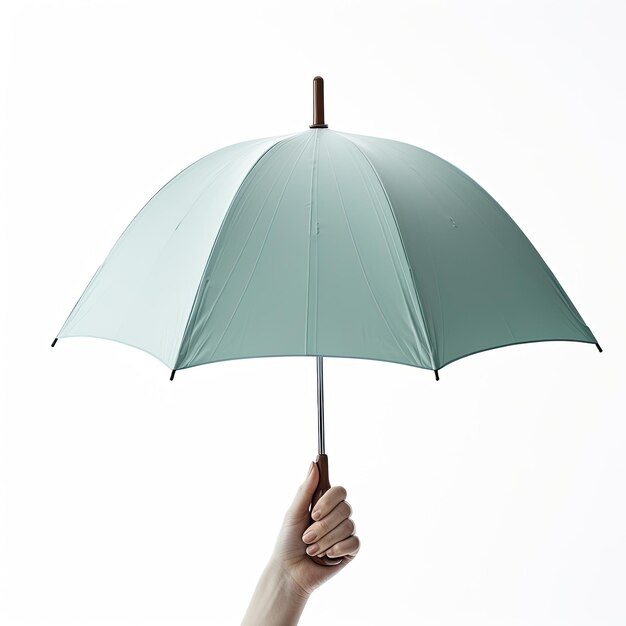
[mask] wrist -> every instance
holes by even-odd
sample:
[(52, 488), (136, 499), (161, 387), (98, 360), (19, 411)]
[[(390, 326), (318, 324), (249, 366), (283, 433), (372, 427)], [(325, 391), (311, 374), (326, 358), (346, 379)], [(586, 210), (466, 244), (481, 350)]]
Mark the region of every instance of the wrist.
[(294, 578), (289, 571), (288, 567), (284, 565), (281, 561), (271, 558), (266, 567), (266, 571), (271, 578), (279, 581), (280, 587), (284, 594), (298, 601), (305, 603), (309, 598), (311, 593), (305, 590)]
[(305, 606), (309, 596), (295, 581), (280, 562), (271, 559), (263, 571), (241, 626), (257, 626), (261, 624), (268, 626), (292, 626), (298, 623), (299, 618)]

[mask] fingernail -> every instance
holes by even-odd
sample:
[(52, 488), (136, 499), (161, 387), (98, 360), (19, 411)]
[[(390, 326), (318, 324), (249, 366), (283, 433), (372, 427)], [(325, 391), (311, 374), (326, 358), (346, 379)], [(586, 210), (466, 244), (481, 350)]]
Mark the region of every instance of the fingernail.
[(305, 543), (308, 543), (312, 541), (316, 540), (317, 536), (315, 532), (313, 531), (309, 531), (304, 534), (302, 538)]
[(315, 520), (318, 520), (321, 516), (321, 514), (319, 510), (314, 510), (312, 514), (312, 518)]
[(314, 545), (310, 546), (306, 549), (307, 554), (308, 554), (311, 556), (315, 555), (317, 552), (319, 548), (318, 544), (312, 544)]

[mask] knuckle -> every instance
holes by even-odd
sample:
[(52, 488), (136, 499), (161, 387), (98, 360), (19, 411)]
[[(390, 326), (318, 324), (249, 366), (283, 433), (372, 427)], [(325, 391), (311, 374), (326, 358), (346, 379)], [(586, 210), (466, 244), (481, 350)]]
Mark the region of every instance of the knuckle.
[(324, 519), (321, 520), (317, 522), (319, 531), (318, 535), (321, 534), (323, 535), (328, 533), (330, 529), (329, 526), (328, 521)]
[(349, 518), (352, 514), (352, 508), (350, 504), (346, 501), (344, 500), (341, 504), (342, 508), (342, 512), (344, 516), (344, 517)]
[(354, 521), (351, 519), (347, 519), (346, 522), (349, 527), (351, 536), (355, 531), (356, 527)]

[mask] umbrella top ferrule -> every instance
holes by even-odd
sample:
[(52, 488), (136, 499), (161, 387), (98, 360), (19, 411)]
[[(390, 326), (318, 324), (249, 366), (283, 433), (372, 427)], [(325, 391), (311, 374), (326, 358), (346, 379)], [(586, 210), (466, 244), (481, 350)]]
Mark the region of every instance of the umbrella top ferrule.
[(328, 128), (328, 126), (324, 120), (324, 84), (322, 76), (316, 76), (313, 80), (313, 124), (308, 127), (313, 128)]

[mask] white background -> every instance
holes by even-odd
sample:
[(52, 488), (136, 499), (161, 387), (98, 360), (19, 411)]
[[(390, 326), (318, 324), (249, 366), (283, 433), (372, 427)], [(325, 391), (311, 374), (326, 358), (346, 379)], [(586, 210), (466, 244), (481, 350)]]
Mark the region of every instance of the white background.
[(355, 562), (313, 594), (300, 624), (365, 624), (614, 626), (626, 624), (626, 429), (624, 283), (626, 92), (624, 78), (626, 9), (621, 1), (497, 2), (342, 2), (38, 1), (2, 2), (2, 198), (2, 282), (0, 480), (0, 622), (4, 625), (144, 625), (238, 624), (271, 550), (284, 513), (317, 451), (315, 359), (306, 357), (254, 359), (216, 364), (179, 372), (173, 384), (164, 365), (141, 351), (98, 339), (62, 339), (53, 351), (49, 344), (120, 232), (155, 191), (190, 162), (225, 145), (253, 138), (300, 132), (311, 123), (311, 80), (317, 73), (325, 77), (327, 121), (332, 129), (404, 140), (436, 153), (466, 171), (498, 200), (537, 247), (604, 348), (602, 355), (590, 344), (550, 342), (498, 349), (463, 359), (443, 369), (438, 384), (431, 372), (386, 362), (325, 359), (327, 445), (332, 483), (346, 486), (362, 548)]

